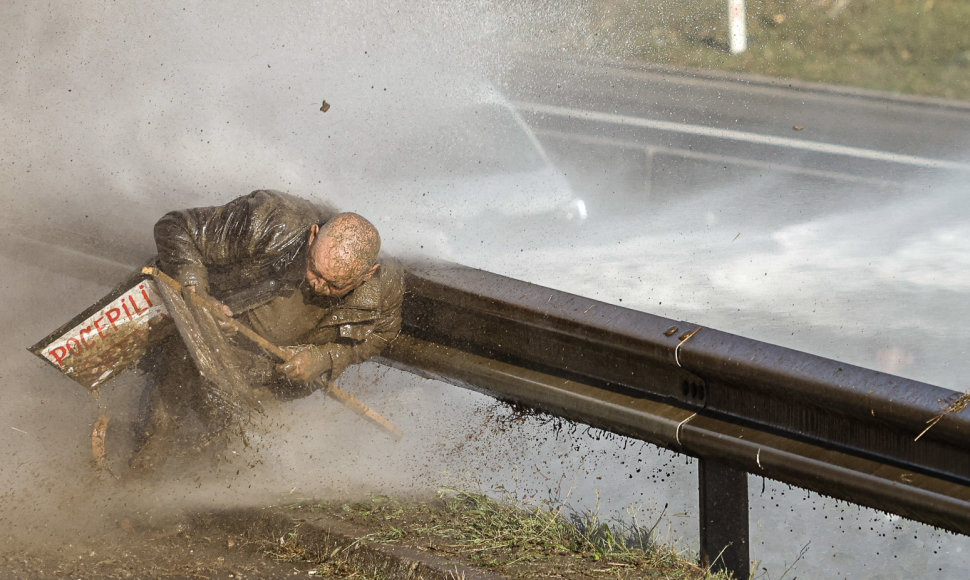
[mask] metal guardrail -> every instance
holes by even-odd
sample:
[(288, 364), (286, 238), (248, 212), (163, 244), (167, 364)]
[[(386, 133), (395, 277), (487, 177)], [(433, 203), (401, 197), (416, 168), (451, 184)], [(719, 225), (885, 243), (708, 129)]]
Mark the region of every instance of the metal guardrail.
[(382, 357), (385, 363), (697, 457), (699, 465), (701, 559), (746, 578), (749, 571), (747, 473), (759, 475), (970, 536), (970, 412), (948, 415), (918, 440), (913, 440), (958, 392), (709, 329), (616, 306), (454, 264), (412, 264), (409, 270), (403, 334)]

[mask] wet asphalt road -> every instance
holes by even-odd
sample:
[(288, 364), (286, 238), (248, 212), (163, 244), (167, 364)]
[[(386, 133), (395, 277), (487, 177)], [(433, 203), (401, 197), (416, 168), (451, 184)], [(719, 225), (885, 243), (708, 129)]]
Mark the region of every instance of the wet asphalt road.
[(661, 163), (680, 165), (682, 180), (685, 167), (699, 172), (695, 187), (768, 173), (795, 174), (810, 182), (861, 183), (877, 186), (970, 176), (970, 103), (914, 98), (777, 79), (742, 77), (712, 72), (669, 71), (647, 66), (607, 62), (585, 63), (526, 57), (510, 69), (503, 82), (508, 96), (544, 138), (613, 148), (619, 152), (643, 152), (652, 157), (654, 175)]

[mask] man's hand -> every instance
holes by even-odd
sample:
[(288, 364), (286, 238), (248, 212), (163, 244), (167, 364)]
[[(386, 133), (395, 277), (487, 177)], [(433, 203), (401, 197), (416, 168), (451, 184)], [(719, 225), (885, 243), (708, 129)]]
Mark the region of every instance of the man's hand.
[(303, 345), (283, 348), (289, 353), (288, 359), (283, 363), (276, 368), (291, 381), (308, 382), (316, 378), (331, 369), (332, 361), (329, 352), (316, 345)]
[(183, 287), (183, 296), (187, 301), (192, 300), (192, 296), (194, 295), (202, 298), (207, 306), (213, 308), (217, 308), (220, 313), (230, 318), (233, 316), (232, 310), (226, 305), (218, 301), (203, 290), (198, 290), (196, 285), (187, 285)]

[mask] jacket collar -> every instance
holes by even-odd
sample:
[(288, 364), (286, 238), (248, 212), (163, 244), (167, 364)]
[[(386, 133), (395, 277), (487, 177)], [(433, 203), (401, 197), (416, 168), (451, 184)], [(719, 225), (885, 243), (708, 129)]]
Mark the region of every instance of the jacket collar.
[(375, 310), (379, 309), (381, 301), (381, 280), (383, 268), (379, 268), (374, 275), (360, 286), (343, 298), (343, 306), (349, 308), (365, 310)]

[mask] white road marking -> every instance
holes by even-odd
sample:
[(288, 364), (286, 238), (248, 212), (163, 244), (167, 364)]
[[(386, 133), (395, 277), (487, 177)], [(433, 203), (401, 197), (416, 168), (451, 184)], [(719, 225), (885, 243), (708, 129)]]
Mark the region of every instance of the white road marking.
[(818, 178), (832, 179), (881, 187), (889, 187), (897, 183), (888, 179), (872, 178), (849, 173), (810, 168), (799, 166), (695, 151), (687, 149), (657, 146), (652, 144), (637, 144), (622, 140), (596, 136), (578, 135), (566, 132), (543, 129), (537, 129), (536, 134), (540, 136), (549, 136), (597, 146), (609, 146), (640, 150), (648, 155), (658, 153), (684, 158), (723, 163), (734, 166), (742, 166), (774, 172), (782, 172)]
[(926, 168), (945, 169), (970, 172), (970, 164), (855, 147), (759, 134), (749, 132), (658, 120), (626, 115), (615, 114), (527, 102), (512, 102), (513, 106), (525, 111), (571, 118), (661, 130), (686, 134), (794, 149), (909, 165)]

